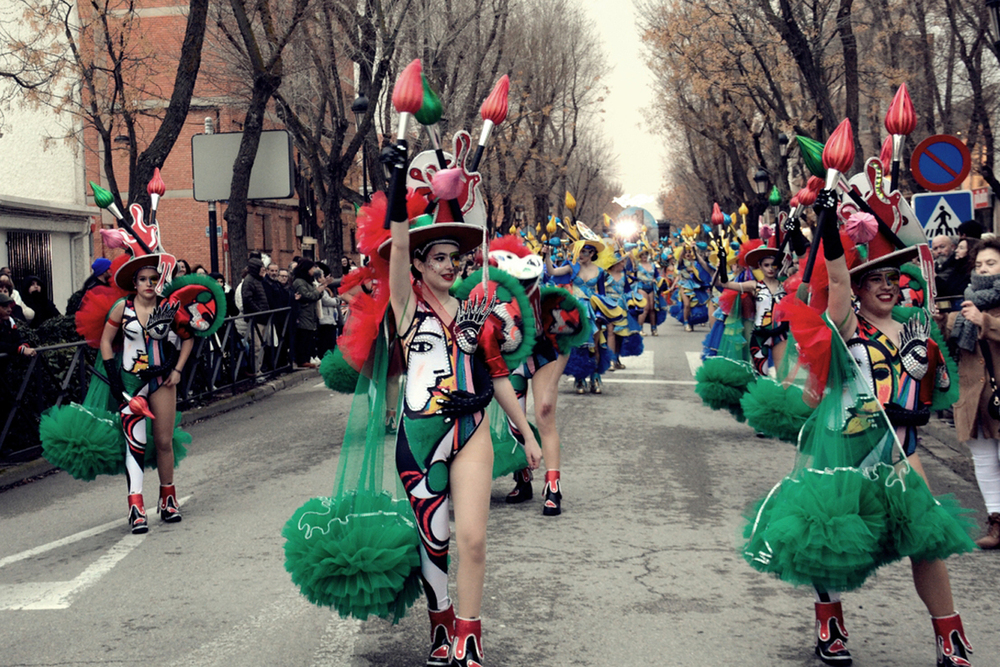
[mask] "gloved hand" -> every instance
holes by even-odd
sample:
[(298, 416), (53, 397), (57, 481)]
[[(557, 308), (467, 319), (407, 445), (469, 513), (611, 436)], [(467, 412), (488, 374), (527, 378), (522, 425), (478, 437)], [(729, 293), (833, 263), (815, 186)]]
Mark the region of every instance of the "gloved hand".
[(814, 206), (814, 210), (818, 212), (824, 210), (831, 210), (835, 209), (838, 202), (838, 197), (835, 191), (831, 189), (822, 189), (818, 194)]
[(120, 406), (126, 402), (125, 393), (125, 387), (120, 375), (120, 371), (114, 359), (103, 360), (104, 369), (111, 393)]
[[(393, 200), (389, 202), (390, 210), (390, 219), (395, 222), (408, 223), (409, 218), (406, 203), (405, 171), (407, 160), (407, 153), (405, 148), (399, 145), (390, 145), (382, 149), (379, 160), (391, 174), (390, 195)], [(394, 181), (398, 181), (397, 187), (392, 187)]]

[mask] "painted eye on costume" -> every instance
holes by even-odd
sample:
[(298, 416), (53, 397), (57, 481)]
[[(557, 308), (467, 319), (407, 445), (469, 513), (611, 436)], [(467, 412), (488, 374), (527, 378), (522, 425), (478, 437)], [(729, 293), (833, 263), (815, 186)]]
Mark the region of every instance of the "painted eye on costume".
[(427, 341), (415, 340), (411, 343), (410, 348), (411, 352), (420, 353), (426, 353), (430, 352), (433, 348), (432, 342)]

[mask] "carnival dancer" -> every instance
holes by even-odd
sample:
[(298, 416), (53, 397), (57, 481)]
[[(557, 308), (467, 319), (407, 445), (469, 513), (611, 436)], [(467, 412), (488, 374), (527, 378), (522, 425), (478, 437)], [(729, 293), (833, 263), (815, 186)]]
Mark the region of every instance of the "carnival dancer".
[(760, 280), (736, 281), (723, 281), (717, 272), (713, 285), (720, 290), (729, 289), (741, 294), (752, 294), (755, 307), (752, 333), (750, 339), (749, 350), (752, 364), (758, 375), (766, 376), (769, 368), (779, 368), (784, 353), (788, 331), (788, 323), (779, 323), (774, 320), (774, 308), (786, 295), (783, 285), (783, 278), (779, 277), (781, 250), (762, 245), (746, 253), (744, 261), (750, 270), (760, 270)]
[(667, 308), (666, 299), (663, 295), (663, 279), (658, 268), (650, 259), (650, 251), (648, 246), (644, 245), (638, 250), (637, 259), (632, 267), (635, 277), (637, 290), (646, 303), (638, 318), (639, 331), (644, 335), (643, 325), (648, 321), (650, 325), (650, 333), (653, 337), (658, 335), (658, 326), (665, 321), (667, 314)]
[[(898, 310), (900, 266), (918, 255), (918, 247), (875, 253), (876, 243), (868, 244), (868, 260), (849, 269), (837, 224), (821, 213), (819, 226), (829, 285), (824, 319), (791, 294), (781, 306), (805, 359), (811, 359), (810, 380), (822, 375), (812, 394), (823, 399), (801, 432), (796, 471), (775, 487), (749, 519), (744, 556), (752, 566), (793, 583), (808, 583), (816, 588), (816, 656), (829, 665), (851, 665), (839, 591), (858, 588), (877, 567), (904, 557), (910, 558), (916, 592), (927, 608), (935, 632), (939, 667), (968, 666), (971, 649), (955, 607), (944, 557), (974, 548), (957, 503), (946, 497), (932, 497), (916, 449), (916, 427), (927, 422), (933, 393), (951, 388), (946, 364), (931, 336), (930, 317), (918, 309)], [(816, 201), (817, 210), (832, 212), (837, 202), (834, 190), (823, 190)]]
[[(396, 446), (397, 469), (415, 515), (421, 540), (421, 572), (431, 620), (433, 642), (427, 664), (431, 667), (482, 665), (482, 651), (480, 614), (485, 571), (486, 533), (493, 455), (486, 407), (493, 395), (526, 437), (525, 453), (530, 467), (538, 466), (541, 452), (509, 380), (506, 364), (493, 347), (478, 344), (481, 330), (494, 302), (478, 298), (461, 302), (449, 293), (458, 273), (460, 256), (480, 245), (483, 228), (463, 223), (433, 223), (424, 215), (407, 228), (407, 208), (401, 192), (391, 204), (392, 240), (388, 247), (390, 302), (404, 357), (406, 380)], [(448, 595), (449, 500), (453, 504), (459, 560), (457, 583), (459, 617)], [(397, 170), (405, 164), (405, 152), (397, 145), (389, 157)]]
[[(131, 293), (109, 313), (99, 349), (113, 396), (121, 406), (122, 424), (127, 442), (126, 457), (126, 475), (128, 487), (129, 522), (132, 533), (145, 533), (149, 529), (142, 496), (145, 451), (147, 443), (146, 418), (151, 416), (160, 487), (160, 497), (157, 510), (164, 522), (176, 522), (182, 519), (174, 484), (174, 457), (172, 441), (176, 408), (177, 385), (193, 347), (194, 338), (181, 340), (171, 328), (178, 307), (162, 303), (155, 290), (160, 276), (158, 268), (160, 257), (154, 254), (136, 257), (121, 267), (115, 275), (115, 285)], [(115, 355), (115, 342), (121, 333), (121, 356)], [(134, 402), (135, 397), (145, 398), (149, 406)], [(173, 355), (172, 347), (180, 350)]]
[[(588, 381), (590, 393), (601, 394), (603, 390), (601, 375), (610, 365), (609, 343), (613, 341), (613, 328), (627, 322), (627, 314), (614, 298), (606, 296), (606, 272), (594, 261), (605, 248), (604, 242), (584, 238), (574, 244), (574, 261), (558, 267), (553, 266), (549, 254), (546, 249), (546, 268), (557, 284), (569, 284), (571, 293), (588, 308), (588, 317), (593, 327), (593, 339), (587, 350), (575, 348), (566, 369), (575, 379), (575, 390), (577, 394), (586, 394)], [(610, 331), (610, 338), (605, 336), (605, 330)]]
[(707, 260), (694, 244), (686, 242), (675, 249), (677, 279), (674, 284), (678, 295), (678, 301), (672, 309), (674, 315), (684, 326), (685, 331), (689, 332), (693, 331), (693, 325), (708, 321), (708, 311), (707, 304), (710, 299), (709, 293), (712, 280), (713, 271)]
[[(558, 394), (558, 381), (569, 359), (569, 351), (590, 337), (586, 312), (582, 304), (565, 290), (551, 285), (541, 285), (545, 265), (541, 257), (534, 254), (515, 236), (505, 236), (493, 242), (489, 254), (490, 263), (518, 280), (528, 296), (536, 325), (536, 335), (530, 356), (517, 368), (511, 372), (511, 380), (522, 408), (526, 409), (528, 389), (533, 393), (535, 423), (541, 440), (542, 456), (546, 466), (542, 513), (547, 517), (561, 514), (562, 491), (560, 465), (561, 461), (560, 438), (556, 422), (556, 410)], [(528, 501), (533, 497), (531, 468), (525, 467), (513, 471), (515, 487), (506, 497), (506, 502), (512, 504)], [(500, 438), (494, 443), (495, 456), (500, 457), (501, 470), (494, 466), (494, 474), (498, 476), (511, 471), (512, 466), (503, 466), (503, 457), (509, 457), (509, 453), (496, 451)], [(509, 434), (523, 446), (523, 437), (516, 425), (508, 423)]]
[[(609, 347), (612, 359), (609, 370), (622, 370), (626, 368), (620, 358), (624, 356), (637, 356), (642, 353), (643, 345), (641, 337), (642, 326), (639, 320), (647, 311), (650, 300), (636, 284), (635, 275), (630, 256), (616, 249), (614, 263), (608, 268), (605, 286), (606, 295), (617, 301), (627, 314), (627, 321), (614, 327), (607, 325), (612, 331), (609, 336)], [(666, 308), (661, 308), (658, 312), (666, 313)]]

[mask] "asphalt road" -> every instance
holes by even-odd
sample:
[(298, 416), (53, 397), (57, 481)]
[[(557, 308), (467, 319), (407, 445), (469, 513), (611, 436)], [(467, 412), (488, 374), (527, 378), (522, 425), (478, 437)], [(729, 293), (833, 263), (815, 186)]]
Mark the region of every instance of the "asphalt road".
[[(689, 354), (699, 350), (704, 329), (688, 335), (671, 323), (646, 340), (647, 353), (606, 378), (604, 394), (578, 396), (563, 382), (558, 411), (563, 438), (563, 516), (541, 516), (541, 475), (536, 476), (534, 501), (515, 507), (503, 503), (510, 479), (494, 481), (484, 615), (486, 664), (511, 666), (724, 665), (814, 665), (812, 596), (753, 571), (736, 552), (742, 511), (790, 470), (794, 455), (790, 445), (755, 437), (746, 426), (702, 406), (694, 391)], [(395, 667), (424, 665), (428, 626), (421, 600), (400, 624), (347, 620), (305, 601), (283, 569), (281, 527), (309, 497), (331, 494), (349, 399), (326, 391), (316, 380), (277, 393), (271, 397), (188, 427), (195, 439), (175, 478), (185, 514), (182, 523), (167, 526), (154, 517), (148, 535), (128, 535), (124, 478), (102, 478), (86, 484), (61, 473), (0, 493), (0, 665), (314, 666)], [(897, 563), (843, 600), (856, 666), (934, 665), (934, 645), (930, 622), (910, 583), (908, 563)], [(1000, 553), (982, 552), (950, 558), (953, 587), (979, 665), (1000, 665), (1000, 638), (995, 631), (1000, 583)], [(936, 493), (953, 492), (983, 515), (977, 488), (930, 456), (924, 460)], [(146, 475), (146, 502), (156, 497), (156, 473)]]

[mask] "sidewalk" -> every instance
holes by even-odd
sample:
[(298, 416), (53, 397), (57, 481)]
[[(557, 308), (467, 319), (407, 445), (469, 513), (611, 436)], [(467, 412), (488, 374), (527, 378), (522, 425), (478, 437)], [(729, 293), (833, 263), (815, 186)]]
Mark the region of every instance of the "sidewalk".
[[(265, 383), (255, 386), (240, 394), (220, 399), (209, 404), (183, 412), (180, 426), (192, 424), (244, 406), (263, 399), (283, 389), (290, 388), (307, 381), (321, 379), (317, 369), (299, 369), (270, 380)], [(35, 460), (0, 468), (0, 492), (23, 483), (49, 474), (57, 469), (42, 457)]]

